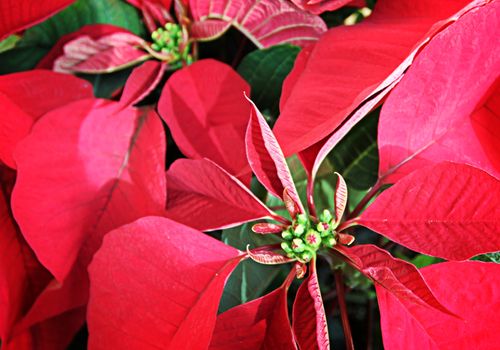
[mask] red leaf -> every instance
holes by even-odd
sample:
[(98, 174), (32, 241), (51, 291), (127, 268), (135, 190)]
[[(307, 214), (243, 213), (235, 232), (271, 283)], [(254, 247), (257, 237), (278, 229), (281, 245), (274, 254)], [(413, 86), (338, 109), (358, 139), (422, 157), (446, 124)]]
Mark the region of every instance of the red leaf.
[(63, 281), (80, 255), (80, 264), (85, 267), (100, 244), (103, 234), (114, 228), (143, 216), (162, 212), (166, 201), (164, 167), (165, 138), (162, 125), (155, 113), (136, 110), (132, 108), (124, 109), (119, 104), (100, 100), (81, 100), (47, 114), (37, 123), (32, 132), (17, 148), (15, 158), (18, 165), (18, 177), (12, 200), (13, 210), (24, 235), (40, 260), (59, 281)]
[(190, 31), (190, 38), (194, 40), (201, 41), (210, 41), (215, 39), (223, 35), (231, 26), (231, 22), (226, 22), (218, 20), (204, 20), (200, 22), (195, 22), (191, 24)]
[(497, 33), (500, 29), (500, 3), (493, 2), (465, 15), (434, 38), (419, 55), (401, 82), (384, 105), (380, 117), (378, 140), (380, 155), (379, 175), (384, 183), (394, 183), (407, 174), (421, 167), (446, 160), (474, 165), (500, 178), (500, 137), (492, 130), (500, 130), (500, 104), (493, 101), (500, 98), (500, 86), (498, 77), (500, 70), (500, 48), (497, 44)]
[(156, 27), (162, 26), (168, 22), (172, 22), (172, 18), (169, 12), (172, 0), (125, 0), (139, 9), (143, 14), (145, 23), (151, 33), (158, 28)]
[(87, 35), (80, 36), (64, 45), (64, 55), (58, 58), (54, 63), (54, 70), (67, 73), (88, 73), (92, 74), (109, 73), (132, 66), (142, 61), (146, 60), (151, 57), (147, 52), (140, 49), (148, 44), (145, 41), (134, 34), (125, 32), (126, 33), (115, 33), (103, 36), (97, 39)]
[(140, 66), (134, 69), (130, 75), (124, 87), (124, 89), (120, 99), (120, 104), (127, 106), (131, 106), (139, 102), (149, 94), (158, 85), (162, 78), (166, 68), (165, 64), (158, 61), (147, 61)]
[(406, 305), (418, 304), (438, 310), (449, 315), (454, 315), (436, 298), (417, 268), (413, 265), (403, 260), (392, 257), (390, 253), (375, 246), (370, 244), (362, 244), (350, 248), (343, 246), (335, 248), (348, 258), (355, 267), (372, 280), (382, 286), (395, 296), (399, 300)]
[(277, 141), (265, 119), (255, 105), (249, 100), (252, 107), (250, 120), (247, 128), (245, 140), (248, 160), (252, 169), (259, 181), (267, 190), (278, 198), (281, 198), (286, 188), (288, 194), (299, 207), (300, 211), (304, 212), (301, 202), (293, 181), (291, 174), (280, 146)]
[(0, 3), (0, 40), (9, 35), (26, 28), (34, 25), (42, 21), (71, 4), (75, 0), (47, 0), (38, 2), (34, 2), (29, 0), (2, 0)]
[(402, 245), (416, 251), (450, 260), (464, 260), (481, 253), (494, 252), (500, 249), (500, 181), (480, 170), (464, 164), (442, 163), (435, 166), (421, 169), (409, 175), (381, 194), (375, 201), (362, 215), (358, 223), (371, 229)]
[(261, 234), (266, 234), (281, 233), (284, 229), (284, 227), (280, 225), (269, 223), (259, 223), (252, 226), (252, 230), (254, 233)]
[(338, 9), (346, 5), (350, 5), (348, 4), (354, 0), (295, 0), (291, 0), (296, 6), (304, 10), (314, 14), (318, 14), (322, 13), (326, 11), (333, 11)]
[(63, 350), (67, 349), (73, 338), (79, 329), (83, 326), (85, 319), (85, 308), (79, 308), (60, 315), (37, 324), (25, 331), (16, 335), (11, 339), (2, 343), (2, 350)]
[(249, 249), (249, 245), (248, 244), (246, 249), (247, 253), (252, 260), (260, 264), (270, 265), (274, 265), (290, 263), (295, 261), (295, 259), (291, 259), (281, 254), (270, 251), (266, 251), (262, 250), (253, 252)]
[(0, 160), (12, 168), (17, 168), (12, 155), (18, 143), (28, 135), (34, 122), (47, 112), (58, 107), (79, 99), (92, 97), (92, 87), (88, 82), (72, 76), (40, 70), (31, 71), (11, 74), (0, 76), (0, 104), (2, 108), (0, 115)]
[(93, 39), (96, 40), (102, 37), (116, 33), (131, 33), (123, 28), (117, 26), (106, 24), (94, 24), (81, 27), (79, 30), (62, 36), (43, 59), (35, 66), (40, 69), (47, 69), (52, 70), (54, 67), (54, 61), (59, 57), (64, 55), (64, 46), (69, 42), (83, 36), (88, 36)]
[[(245, 35), (259, 48), (288, 43), (300, 46), (304, 46), (318, 39), (320, 35), (326, 31), (326, 26), (321, 18), (298, 9), (286, 0), (265, 0), (239, 1), (191, 0), (189, 5), (194, 21), (198, 27), (209, 21), (212, 27), (214, 19), (231, 24)], [(214, 34), (214, 30), (205, 31), (211, 38)], [(202, 34), (197, 32), (198, 38)]]
[(420, 270), (438, 298), (442, 300), (445, 306), (459, 315), (462, 319), (455, 318), (418, 305), (404, 306), (392, 295), (382, 288), (377, 287), (377, 293), (381, 316), (382, 333), (385, 349), (405, 349), (409, 350), (432, 349), (454, 349), (458, 350), (479, 349), (493, 349), (498, 347), (500, 324), (497, 311), (500, 307), (500, 265), (496, 264), (472, 261), (468, 262), (450, 262), (433, 265)]
[(156, 217), (147, 217), (121, 227), (107, 235), (101, 248), (89, 268), (91, 283), (91, 293), (88, 310), (89, 349), (207, 349), (216, 322), (217, 310), (226, 279), (242, 257), (237, 250), (195, 230), (164, 218)]
[(322, 298), (316, 271), (315, 263), (313, 260), (310, 265), (310, 272), (309, 276), (301, 285), (298, 290), (293, 307), (293, 330), (300, 349), (315, 350), (313, 349), (326, 350), (330, 349), (329, 342), (328, 330)]
[[(452, 19), (444, 20), (469, 3), (464, 0), (459, 1), (449, 0), (436, 2), (432, 0), (419, 1), (407, 0), (396, 1), (382, 0), (377, 3), (372, 15), (358, 25), (336, 27), (329, 30), (312, 49), (300, 54), (297, 59), (298, 63), (292, 72), (290, 80), (285, 80), (281, 105), (281, 115), (275, 126), (275, 133), (287, 156), (304, 149), (326, 137), (341, 125), (343, 121), (363, 103), (383, 90), (398, 78), (408, 66), (419, 48), (438, 31), (460, 15), (455, 15)], [(477, 0), (459, 14), (484, 3), (488, 0)]]
[(201, 230), (210, 230), (234, 226), (261, 218), (271, 218), (276, 215), (271, 211), (238, 180), (214, 163), (208, 160), (193, 160), (179, 159), (173, 163), (167, 173), (168, 199), (166, 216), (174, 220)]
[(167, 82), (158, 104), (159, 113), (168, 125), (176, 142), (180, 149), (187, 157), (195, 159), (208, 158), (212, 160), (232, 174), (237, 176), (244, 172), (244, 182), (249, 182), (248, 165), (245, 154), (244, 136), (250, 113), (250, 109), (244, 97), (244, 93), (250, 93), (250, 87), (231, 67), (223, 63), (211, 59), (199, 61), (174, 73)]
[(265, 350), (280, 349), (296, 349), (288, 315), (287, 304), (287, 285), (282, 287), (260, 298), (244, 304), (235, 307), (221, 314), (217, 317), (217, 321), (210, 345), (209, 350), (248, 350), (261, 349)]

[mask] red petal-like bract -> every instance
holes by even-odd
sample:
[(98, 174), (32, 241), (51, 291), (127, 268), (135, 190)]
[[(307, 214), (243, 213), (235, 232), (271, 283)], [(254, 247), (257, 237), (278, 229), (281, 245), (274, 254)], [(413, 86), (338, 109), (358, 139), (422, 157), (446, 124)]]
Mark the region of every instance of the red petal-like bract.
[(500, 323), (497, 312), (500, 308), (500, 264), (470, 261), (468, 262), (449, 262), (432, 265), (421, 270), (422, 274), (435, 293), (449, 309), (453, 310), (461, 319), (444, 314), (418, 305), (404, 306), (393, 296), (382, 288), (377, 287), (377, 294), (380, 310), (384, 349), (391, 350), (451, 349), (458, 350), (481, 349), (493, 349), (498, 348)]
[(15, 159), (18, 165), (18, 176), (12, 199), (14, 214), (26, 239), (41, 261), (59, 281), (63, 281), (80, 255), (80, 265), (84, 267), (89, 263), (92, 255), (99, 246), (103, 235), (110, 230), (143, 216), (162, 213), (166, 201), (166, 189), (164, 171), (165, 137), (159, 117), (153, 112), (131, 108), (126, 108), (115, 102), (88, 99), (72, 103), (46, 114), (35, 126), (29, 136), (19, 144), (15, 154)]
[(250, 87), (231, 67), (225, 64), (211, 59), (199, 61), (174, 73), (169, 79), (163, 90), (162, 95), (158, 103), (158, 111), (169, 127), (173, 137), (181, 151), (188, 157), (194, 159), (206, 158), (210, 159), (234, 175), (239, 176), (244, 171), (244, 182), (249, 181), (249, 171), (245, 153), (244, 135), (250, 115), (250, 108), (243, 94), (250, 94)]
[(206, 159), (196, 160), (179, 159), (173, 163), (167, 173), (168, 198), (166, 215), (172, 219), (203, 231), (208, 230), (234, 226), (261, 218), (270, 218), (275, 215), (242, 183), (216, 164)]
[(250, 120), (248, 123), (245, 139), (247, 156), (249, 163), (252, 169), (259, 181), (267, 190), (278, 198), (281, 198), (286, 188), (288, 194), (299, 207), (302, 213), (304, 211), (291, 174), (280, 146), (265, 119), (255, 105), (250, 101), (252, 107)]
[(74, 2), (74, 0), (46, 0), (42, 1), (20, 0), (2, 0), (0, 3), (0, 40), (11, 34), (36, 24), (40, 22)]
[(0, 118), (0, 160), (12, 169), (16, 167), (13, 157), (13, 153), (18, 143), (28, 135), (34, 122), (44, 114), (51, 110), (80, 99), (89, 98), (93, 96), (91, 84), (81, 79), (72, 76), (41, 70), (35, 70), (0, 76), (0, 103), (1, 107)]
[[(280, 102), (281, 115), (277, 121), (274, 131), (287, 156), (304, 149), (325, 138), (341, 125), (344, 120), (369, 98), (380, 92), (387, 93), (387, 87), (403, 73), (420, 47), (440, 29), (459, 16), (444, 20), (469, 3), (465, 0), (445, 0), (437, 2), (433, 0), (416, 1), (412, 0), (379, 0), (371, 16), (358, 25), (336, 27), (331, 29), (310, 49), (300, 54), (289, 78), (284, 82), (282, 98)], [(488, 0), (477, 0), (467, 6), (468, 9), (484, 4)]]
[(57, 58), (64, 55), (64, 46), (69, 42), (83, 36), (88, 36), (93, 39), (96, 40), (102, 37), (116, 33), (130, 33), (125, 29), (117, 26), (106, 24), (90, 24), (82, 27), (76, 31), (62, 36), (43, 59), (38, 62), (36, 68), (52, 70), (54, 67), (54, 63)]
[(380, 116), (378, 135), (378, 142), (380, 153), (379, 175), (384, 183), (394, 183), (407, 174), (423, 166), (446, 160), (474, 165), (500, 178), (500, 138), (497, 133), (500, 128), (500, 47), (498, 43), (498, 34), (500, 30), (500, 2), (494, 1), (467, 14), (435, 37), (421, 52), (401, 82), (385, 103)]
[(150, 55), (140, 48), (148, 44), (143, 39), (129, 32), (120, 32), (103, 36), (95, 39), (88, 35), (81, 36), (69, 42), (64, 45), (64, 55), (55, 60), (54, 65), (54, 70), (67, 73), (86, 73), (95, 74), (112, 72), (132, 66), (140, 62), (148, 59)]
[(327, 323), (320, 289), (315, 266), (315, 260), (310, 263), (310, 273), (307, 279), (303, 281), (298, 290), (293, 307), (293, 330), (300, 349), (315, 350), (329, 350), (330, 346)]
[(256, 349), (269, 350), (294, 350), (296, 347), (288, 316), (287, 303), (287, 286), (282, 287), (260, 298), (235, 307), (223, 313), (217, 317), (217, 321), (210, 346), (208, 350), (252, 350)]
[(291, 0), (296, 6), (308, 12), (315, 14), (319, 14), (326, 11), (333, 11), (340, 8), (345, 5), (350, 5), (348, 4), (354, 0), (317, 0), (313, 1), (309, 0)]
[(445, 162), (413, 172), (384, 192), (363, 213), (358, 223), (371, 229), (402, 245), (415, 251), (449, 260), (464, 260), (481, 253), (500, 251), (500, 181), (479, 169), (466, 165)]
[(134, 69), (127, 80), (120, 98), (120, 104), (127, 106), (131, 106), (139, 102), (149, 94), (158, 85), (162, 78), (166, 68), (166, 64), (155, 60), (144, 62), (141, 66)]
[[(218, 20), (224, 22), (228, 22), (249, 38), (257, 47), (261, 48), (286, 43), (303, 46), (315, 41), (328, 29), (322, 19), (318, 16), (310, 14), (299, 9), (285, 0), (239, 0), (235, 1), (227, 0), (220, 1), (212, 0), (190, 0), (189, 5), (194, 21), (202, 24), (206, 21)], [(214, 30), (206, 31), (209, 36), (214, 36)], [(201, 30), (197, 34), (200, 40)], [(221, 31), (216, 35), (221, 35)]]
[(119, 228), (108, 234), (89, 268), (91, 283), (90, 299), (88, 309), (89, 349), (187, 349), (198, 350), (207, 349), (216, 323), (217, 309), (226, 279), (242, 257), (239, 251), (224, 244), (202, 233), (165, 218), (155, 217), (146, 217)]
[(337, 249), (347, 257), (356, 268), (379, 285), (381, 285), (401, 301), (405, 305), (412, 305), (416, 304), (428, 307), (433, 308), (449, 315), (453, 315), (434, 295), (426, 283), (419, 271), (414, 265), (403, 260), (392, 257), (390, 253), (375, 246), (370, 244), (362, 244), (350, 248), (343, 246)]
[(342, 219), (345, 210), (347, 205), (348, 197), (348, 192), (347, 185), (343, 177), (338, 173), (336, 173), (337, 177), (337, 181), (335, 193), (335, 224), (339, 224)]
[(172, 18), (169, 12), (172, 0), (125, 0), (139, 9), (142, 13), (144, 18), (145, 23), (150, 32), (152, 32), (158, 28), (156, 27), (163, 26), (167, 22), (171, 22)]

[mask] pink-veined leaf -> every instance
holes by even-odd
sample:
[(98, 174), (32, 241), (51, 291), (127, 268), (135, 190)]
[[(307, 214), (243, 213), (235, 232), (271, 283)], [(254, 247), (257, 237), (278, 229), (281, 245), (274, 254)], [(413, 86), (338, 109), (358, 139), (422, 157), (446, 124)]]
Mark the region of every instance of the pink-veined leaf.
[(386, 289), (406, 305), (410, 305), (417, 304), (432, 308), (448, 315), (455, 315), (449, 310), (436, 298), (417, 268), (413, 265), (403, 260), (392, 257), (390, 253), (371, 244), (364, 244), (349, 248), (344, 246), (340, 246), (336, 249), (347, 257), (355, 267), (372, 280)]
[(74, 2), (74, 0), (55, 0), (35, 1), (35, 2), (28, 0), (2, 0), (0, 3), (0, 40), (11, 34), (36, 24), (40, 22)]
[(166, 201), (166, 189), (164, 171), (165, 136), (159, 117), (151, 111), (126, 108), (115, 102), (88, 99), (69, 104), (47, 114), (37, 123), (28, 137), (19, 144), (15, 154), (15, 159), (18, 165), (18, 176), (12, 199), (14, 213), (26, 239), (41, 261), (59, 281), (63, 281), (77, 260), (85, 268), (100, 243), (103, 235), (111, 229), (146, 215), (162, 213)]
[(144, 40), (134, 34), (127, 32), (119, 32), (103, 36), (95, 39), (88, 35), (83, 35), (76, 38), (65, 44), (63, 49), (64, 55), (56, 59), (54, 63), (54, 70), (59, 72), (70, 73), (87, 73), (92, 74), (109, 73), (132, 66), (148, 59), (152, 56), (141, 48), (148, 45)]
[(377, 286), (377, 296), (380, 309), (383, 340), (385, 349), (390, 350), (452, 349), (457, 350), (482, 349), (493, 349), (498, 347), (500, 322), (497, 316), (497, 311), (500, 307), (500, 264), (471, 261), (467, 262), (449, 262), (432, 265), (421, 270), (422, 274), (436, 295), (446, 307), (454, 311), (460, 318), (451, 317), (445, 314), (417, 305), (402, 305), (400, 301), (381, 287)]
[(278, 198), (282, 198), (285, 189), (290, 197), (299, 207), (300, 213), (304, 211), (291, 174), (280, 146), (277, 141), (265, 119), (253, 102), (249, 100), (251, 104), (251, 114), (246, 133), (245, 139), (247, 156), (249, 164), (259, 181), (267, 190)]
[(250, 108), (243, 94), (250, 94), (250, 87), (231, 67), (225, 64), (211, 59), (199, 61), (174, 73), (167, 81), (158, 104), (158, 109), (160, 114), (170, 128), (173, 137), (181, 151), (189, 158), (197, 159), (206, 158), (210, 159), (234, 175), (239, 176), (242, 181), (249, 183), (250, 175), (245, 154), (244, 136), (250, 113)]
[(500, 138), (496, 130), (500, 130), (500, 49), (496, 35), (500, 29), (500, 3), (495, 1), (467, 14), (439, 34), (424, 48), (382, 108), (378, 132), (378, 144), (380, 152), (379, 176), (384, 183), (394, 183), (409, 173), (421, 167), (443, 161), (451, 161), (470, 164), (482, 169), (500, 179)]
[(252, 350), (256, 349), (269, 350), (277, 349), (290, 350), (295, 350), (296, 347), (289, 320), (287, 306), (287, 294), (288, 286), (286, 282), (283, 286), (268, 294), (260, 298), (235, 307), (219, 315), (217, 320), (209, 350)]
[(2, 342), (2, 350), (63, 350), (67, 349), (77, 332), (84, 325), (86, 308), (79, 308), (67, 312), (34, 325), (28, 329), (18, 333), (9, 340)]
[(308, 278), (304, 280), (298, 290), (293, 307), (293, 330), (300, 349), (321, 350), (329, 350), (330, 346), (327, 323), (320, 289), (315, 266), (315, 260), (310, 263), (310, 270)]
[(34, 70), (0, 76), (0, 104), (2, 108), (0, 115), (0, 160), (12, 169), (16, 167), (13, 157), (14, 150), (18, 143), (28, 135), (34, 122), (44, 114), (51, 110), (76, 100), (93, 97), (91, 84), (81, 79), (72, 76), (41, 70)]
[(283, 226), (271, 223), (259, 223), (252, 226), (252, 230), (254, 233), (261, 234), (267, 234), (280, 233), (284, 230)]
[[(259, 48), (288, 43), (300, 46), (304, 46), (317, 40), (328, 28), (320, 17), (303, 11), (291, 4), (286, 0), (261, 0), (245, 1), (241, 0), (235, 1), (226, 0), (222, 1), (208, 0), (190, 0), (189, 7), (196, 25), (203, 25), (205, 21), (211, 21), (210, 26), (214, 27), (213, 20), (229, 23), (244, 34)], [(206, 31), (209, 37), (213, 37), (216, 32), (212, 30)], [(198, 39), (205, 39), (200, 37), (201, 31), (198, 31)], [(222, 35), (220, 26), (217, 35)]]
[(336, 214), (335, 220), (335, 224), (338, 225), (342, 219), (347, 204), (348, 196), (348, 192), (346, 183), (341, 174), (335, 173), (337, 176), (337, 181), (335, 193), (335, 216)]
[(133, 70), (126, 82), (123, 92), (120, 98), (120, 104), (127, 106), (131, 106), (139, 102), (149, 94), (158, 85), (162, 78), (166, 68), (166, 64), (155, 60), (153, 61), (148, 61)]
[(295, 259), (291, 259), (279, 253), (271, 251), (257, 250), (259, 251), (253, 251), (249, 249), (249, 245), (247, 245), (246, 251), (250, 258), (254, 261), (261, 264), (270, 265), (276, 265), (289, 263), (295, 261)]
[(41, 69), (47, 69), (52, 70), (54, 67), (54, 63), (57, 58), (64, 55), (64, 45), (69, 42), (82, 36), (89, 36), (95, 40), (105, 36), (117, 33), (130, 33), (125, 29), (117, 26), (106, 24), (90, 24), (82, 27), (76, 31), (62, 36), (46, 55), (37, 64), (36, 68)]
[(239, 251), (195, 230), (165, 218), (157, 217), (146, 217), (119, 228), (108, 234), (89, 268), (91, 283), (90, 299), (87, 316), (90, 336), (89, 341), (89, 349), (207, 349), (216, 323), (217, 309), (226, 279), (244, 255)]
[(296, 199), (294, 199), (295, 195), (291, 195), (289, 190), (287, 189), (289, 188), (284, 188), (283, 195), (283, 201), (285, 205), (285, 207), (290, 215), (292, 219), (295, 219), (297, 215), (301, 213), (302, 208), (301, 210), (300, 202), (296, 202)]
[(330, 29), (314, 46), (300, 53), (297, 58), (296, 64), (289, 77), (285, 80), (280, 105), (281, 114), (274, 128), (275, 133), (287, 156), (302, 150), (327, 137), (339, 127), (362, 103), (375, 96), (382, 91), (389, 92), (386, 88), (399, 78), (410, 64), (420, 47), (428, 41), (434, 34), (469, 10), (484, 4), (489, 0), (465, 1), (446, 0), (437, 2), (433, 0), (416, 1), (410, 0), (379, 0), (376, 5), (372, 15), (361, 23), (353, 26), (341, 26)]
[(481, 253), (500, 251), (500, 181), (479, 169), (466, 165), (445, 162), (415, 171), (381, 194), (362, 214), (357, 222), (414, 251), (451, 260), (464, 260)]
[(167, 178), (168, 198), (166, 215), (171, 219), (204, 231), (234, 226), (261, 218), (271, 218), (277, 215), (269, 209), (242, 183), (216, 164), (207, 159), (195, 160), (180, 159), (175, 161), (167, 172)]
[(190, 29), (190, 38), (194, 40), (201, 41), (210, 41), (215, 39), (219, 37), (225, 33), (231, 26), (231, 22), (226, 22), (218, 20), (212, 20), (208, 19), (201, 22), (195, 22), (191, 24)]

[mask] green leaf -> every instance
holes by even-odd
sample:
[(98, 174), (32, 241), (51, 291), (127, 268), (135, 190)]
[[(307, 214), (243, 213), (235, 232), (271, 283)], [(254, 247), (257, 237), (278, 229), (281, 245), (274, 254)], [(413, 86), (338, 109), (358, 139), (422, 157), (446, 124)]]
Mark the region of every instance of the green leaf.
[(0, 66), (0, 74), (16, 72), (31, 69), (45, 56), (60, 37), (80, 29), (82, 26), (92, 24), (110, 24), (125, 28), (134, 33), (141, 36), (145, 35), (145, 30), (138, 11), (132, 6), (120, 0), (79, 0), (64, 10), (53, 16), (40, 24), (26, 30), (22, 38), (13, 49), (7, 51), (0, 54), (0, 61), (3, 63)]
[[(224, 290), (219, 307), (219, 312), (223, 312), (233, 307), (255, 299), (263, 295), (268, 289), (272, 283), (281, 273), (287, 269), (284, 265), (269, 266), (259, 264), (251, 260), (245, 260), (238, 265), (229, 278)], [(251, 224), (244, 224), (243, 226), (224, 230), (222, 234), (222, 239), (225, 243), (241, 250), (245, 250), (248, 243), (251, 249), (260, 246), (280, 242), (280, 239), (274, 235), (260, 235), (256, 234), (251, 231)]]
[(438, 258), (422, 254), (418, 255), (409, 261), (418, 268), (422, 268), (429, 265), (444, 261), (443, 259)]
[(281, 93), (283, 81), (292, 69), (295, 59), (301, 48), (291, 45), (278, 45), (267, 49), (257, 50), (250, 53), (243, 59), (237, 69), (240, 74), (251, 86), (251, 98), (265, 115), (270, 115), (272, 120), (269, 121), (273, 124), (279, 113), (279, 100)]
[(10, 35), (10, 36), (1, 41), (0, 42), (0, 53), (12, 49), (20, 39), (21, 37), (17, 35)]
[(360, 190), (364, 190), (370, 187), (376, 182), (378, 174), (377, 128), (379, 112), (379, 108), (367, 116), (350, 131), (329, 154), (327, 158), (337, 172), (341, 173), (350, 188), (354, 188)]

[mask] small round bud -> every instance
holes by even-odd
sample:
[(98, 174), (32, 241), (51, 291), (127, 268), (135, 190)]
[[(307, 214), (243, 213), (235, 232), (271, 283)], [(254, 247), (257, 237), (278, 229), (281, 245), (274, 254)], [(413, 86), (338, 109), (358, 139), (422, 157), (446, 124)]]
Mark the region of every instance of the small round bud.
[(291, 240), (294, 236), (288, 229), (283, 231), (282, 231), (281, 235), (283, 239), (287, 240)]
[(305, 231), (305, 226), (301, 224), (296, 224), (293, 228), (294, 235), (298, 237), (300, 237)]
[(305, 249), (305, 245), (301, 239), (300, 238), (297, 238), (293, 239), (291, 247), (292, 247), (293, 252), (298, 253), (300, 253), (304, 251)]
[(331, 248), (337, 243), (334, 237), (330, 236), (323, 239), (323, 243), (326, 247)]
[(289, 243), (287, 242), (282, 242), (281, 245), (282, 250), (286, 252), (287, 254), (289, 253), (293, 253), (293, 251)]
[(330, 222), (333, 218), (333, 217), (329, 210), (325, 209), (320, 215), (320, 217), (319, 217), (322, 222), (326, 222), (326, 223)]
[(305, 238), (305, 243), (314, 248), (315, 248), (319, 247), (321, 243), (321, 238), (320, 234), (316, 231), (312, 230), (309, 230), (306, 235)]

